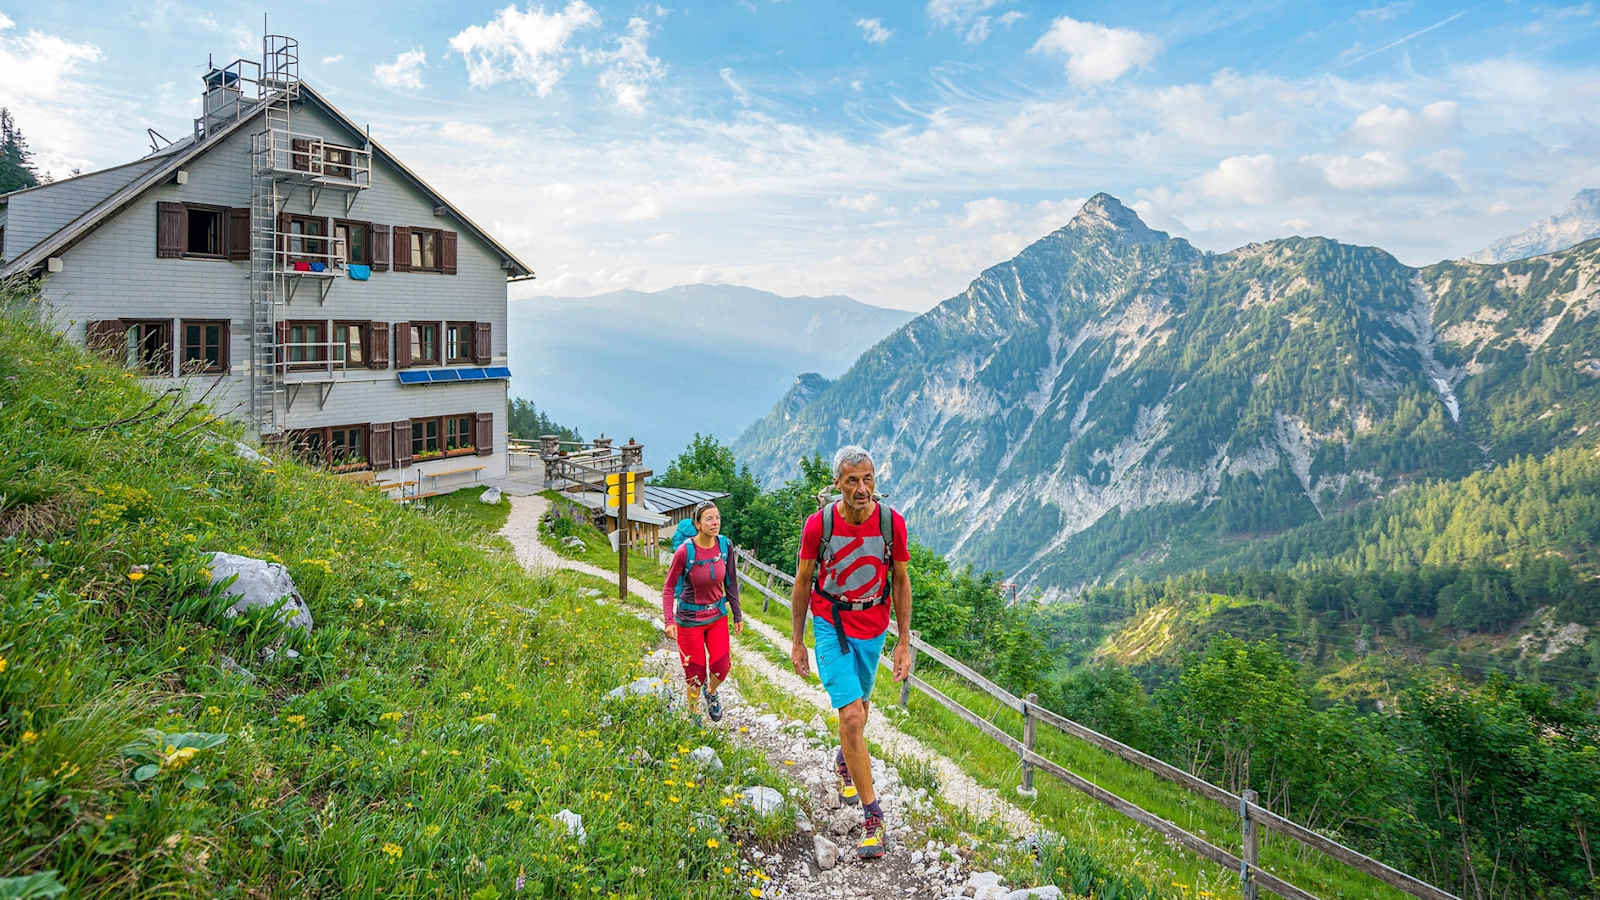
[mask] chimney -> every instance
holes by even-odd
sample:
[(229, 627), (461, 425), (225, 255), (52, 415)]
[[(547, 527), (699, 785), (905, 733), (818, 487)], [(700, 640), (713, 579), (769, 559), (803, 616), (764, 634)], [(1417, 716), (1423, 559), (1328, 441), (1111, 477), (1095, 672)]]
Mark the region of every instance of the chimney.
[(202, 134), (210, 134), (223, 123), (236, 119), (240, 113), (242, 96), (239, 71), (231, 67), (227, 69), (212, 67), (203, 77), (204, 86), (202, 116), (199, 123)]

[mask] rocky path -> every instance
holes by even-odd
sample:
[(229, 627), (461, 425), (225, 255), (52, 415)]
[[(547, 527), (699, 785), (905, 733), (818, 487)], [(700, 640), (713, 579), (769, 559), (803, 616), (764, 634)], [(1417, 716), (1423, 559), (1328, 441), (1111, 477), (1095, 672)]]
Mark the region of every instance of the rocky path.
[[(841, 807), (834, 789), (832, 760), (836, 742), (824, 724), (832, 710), (821, 687), (735, 641), (733, 673), (722, 689), (725, 713), (720, 727), (737, 740), (761, 748), (779, 771), (789, 776), (788, 795), (799, 811), (800, 832), (788, 843), (771, 850), (749, 849), (750, 862), (773, 876), (766, 896), (820, 900), (838, 898), (1024, 898), (1028, 890), (1010, 891), (991, 873), (971, 873), (966, 866), (974, 841), (968, 834), (944, 843), (929, 837), (928, 830), (945, 820), (925, 788), (905, 784), (894, 761), (913, 760), (928, 767), (937, 779), (939, 799), (982, 820), (993, 820), (1018, 839), (1038, 832), (1028, 815), (994, 791), (974, 781), (957, 764), (896, 728), (880, 713), (868, 725), (868, 737), (888, 754), (890, 761), (873, 759), (875, 780), (889, 827), (889, 853), (873, 862), (856, 861), (854, 851), (861, 815), (858, 807)], [(537, 495), (512, 497), (512, 511), (500, 534), (511, 543), (521, 564), (532, 570), (567, 569), (614, 581), (616, 573), (561, 556), (540, 540), (539, 527), (549, 502)], [(812, 711), (809, 721), (788, 720), (745, 701), (739, 690), (739, 676), (745, 671)], [(681, 684), (675, 651), (663, 636), (661, 646), (644, 659), (647, 673), (669, 685)], [(630, 577), (629, 588), (646, 606), (627, 611), (658, 626), (659, 591)], [(747, 618), (747, 629), (780, 649), (787, 649), (788, 639), (766, 624)], [(1045, 898), (1061, 896), (1053, 887), (1036, 888), (1030, 895)]]

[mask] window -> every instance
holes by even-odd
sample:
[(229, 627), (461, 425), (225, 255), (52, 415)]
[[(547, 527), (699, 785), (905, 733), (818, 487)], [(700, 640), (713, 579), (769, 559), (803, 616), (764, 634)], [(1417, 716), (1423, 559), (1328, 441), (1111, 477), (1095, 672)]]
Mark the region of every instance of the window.
[(412, 456), (415, 460), (467, 454), (474, 452), (476, 448), (474, 426), (476, 418), (474, 414), (468, 413), (416, 419), (412, 419)]
[(370, 246), (370, 224), (363, 222), (336, 220), (333, 227), (334, 253), (348, 263), (360, 265), (371, 265), (372, 261)]
[(412, 457), (416, 459), (442, 455), (439, 441), (441, 419), (437, 418), (412, 419)]
[(438, 323), (411, 323), (409, 340), (410, 344), (411, 366), (440, 365), (439, 327)]
[(412, 228), (410, 232), (410, 265), (411, 269), (439, 270), (438, 255), (440, 232), (436, 230), (425, 230)]
[(297, 365), (304, 366), (327, 361), (328, 346), (325, 334), (326, 327), (324, 322), (312, 320), (299, 320), (289, 322), (285, 360), (292, 366)]
[(213, 374), (226, 372), (229, 368), (229, 324), (225, 321), (206, 321), (184, 320), (181, 327), (182, 341), (180, 364), (180, 374)]
[(450, 322), (446, 329), (446, 360), (450, 363), (470, 363), (474, 361), (474, 336), (475, 322)]
[(447, 453), (460, 450), (469, 450), (474, 448), (473, 433), (473, 426), (474, 418), (471, 414), (447, 416), (444, 421), (445, 429), (445, 443), (444, 447)]
[(340, 322), (335, 324), (333, 341), (336, 360), (342, 360), (350, 366), (364, 366), (366, 362), (365, 349), (368, 327), (367, 323)]
[(323, 145), (323, 163), (322, 171), (325, 176), (337, 179), (350, 180), (352, 176), (351, 166), (353, 155), (351, 148)]
[(228, 211), (224, 208), (198, 207), (185, 205), (185, 238), (184, 255), (192, 256), (222, 257), (226, 255), (225, 232)]
[(141, 371), (147, 374), (162, 375), (169, 374), (171, 358), (170, 320), (124, 320), (124, 333), (123, 362), (129, 369)]
[(310, 465), (330, 467), (344, 471), (364, 468), (370, 466), (369, 447), (369, 431), (367, 425), (346, 425), (293, 430), (288, 433), (289, 449), (296, 458)]
[(289, 250), (292, 262), (328, 261), (331, 252), (327, 238), (326, 221), (322, 217), (288, 216)]

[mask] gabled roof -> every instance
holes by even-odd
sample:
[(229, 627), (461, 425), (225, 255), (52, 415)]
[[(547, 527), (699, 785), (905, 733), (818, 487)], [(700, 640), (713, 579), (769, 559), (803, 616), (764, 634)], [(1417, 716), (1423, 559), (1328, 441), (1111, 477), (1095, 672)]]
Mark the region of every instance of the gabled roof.
[(659, 512), (666, 513), (691, 507), (703, 500), (714, 500), (729, 496), (726, 492), (676, 488), (646, 484), (643, 489), (645, 505)]
[[(180, 149), (162, 148), (168, 155), (151, 169), (108, 195), (81, 215), (66, 224), (0, 268), (0, 277), (31, 271), (43, 265), (46, 259), (65, 251), (154, 186), (164, 183), (178, 170), (225, 140), (262, 114), (265, 105), (258, 103), (251, 111), (198, 141), (189, 140), (189, 145)], [(371, 141), (373, 154), (391, 164), (407, 181), (442, 207), (465, 228), (492, 247), (503, 257), (510, 281), (534, 277), (530, 267), (452, 204), (376, 141)], [(356, 124), (303, 81), (298, 84), (301, 97), (327, 114), (353, 137), (364, 142), (371, 140)]]

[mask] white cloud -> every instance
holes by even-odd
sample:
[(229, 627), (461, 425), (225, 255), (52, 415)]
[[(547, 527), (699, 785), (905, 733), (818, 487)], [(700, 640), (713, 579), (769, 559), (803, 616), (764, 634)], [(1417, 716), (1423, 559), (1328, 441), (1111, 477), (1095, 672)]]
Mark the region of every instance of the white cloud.
[(627, 223), (652, 220), (662, 217), (662, 208), (658, 199), (653, 196), (645, 196), (621, 211), (618, 215), (619, 221)]
[(979, 14), (998, 4), (1002, 0), (929, 0), (926, 9), (927, 16), (936, 25), (947, 27), (958, 27), (966, 24)]
[(995, 21), (1002, 26), (1009, 27), (1025, 17), (1023, 12), (1016, 10), (1011, 10), (999, 16)]
[(966, 43), (974, 45), (983, 43), (989, 37), (991, 16), (980, 16), (973, 21), (963, 38)]
[(875, 193), (868, 193), (857, 196), (842, 196), (828, 201), (828, 205), (832, 207), (862, 213), (873, 212), (883, 207), (882, 199)]
[(322, 57), (321, 64), (326, 66), (336, 64), (342, 61), (344, 57), (343, 54), (336, 54)]
[(733, 69), (726, 67), (719, 69), (719, 77), (731, 90), (740, 104), (747, 107), (750, 105), (751, 99), (750, 95), (740, 82), (736, 80)]
[(1413, 0), (1399, 0), (1399, 1), (1358, 10), (1355, 14), (1355, 20), (1359, 22), (1384, 22), (1389, 21), (1411, 10), (1414, 6)]
[(0, 85), (5, 86), (0, 94), (34, 153), (37, 168), (58, 177), (75, 168), (87, 168), (97, 122), (104, 118), (104, 110), (92, 108), (84, 102), (96, 96), (82, 81), (84, 65), (102, 60), (103, 52), (94, 44), (76, 42), (35, 30), (16, 36), (7, 33), (16, 26), (10, 18), (0, 14)]
[(862, 33), (864, 40), (871, 44), (882, 45), (886, 43), (892, 35), (892, 30), (885, 28), (878, 18), (860, 18), (855, 23)]
[(391, 89), (416, 91), (423, 89), (422, 70), (426, 63), (426, 52), (418, 47), (398, 54), (393, 62), (375, 65), (373, 72), (374, 79), (381, 85)]
[(566, 44), (578, 30), (600, 26), (599, 14), (583, 0), (572, 0), (563, 10), (547, 13), (541, 4), (520, 12), (514, 4), (501, 9), (488, 24), (470, 26), (449, 39), (451, 49), (466, 59), (469, 82), (473, 87), (487, 87), (506, 80), (520, 80), (532, 86), (539, 97), (547, 96), (566, 73), (572, 52)]
[(1060, 53), (1067, 57), (1066, 66), (1070, 79), (1078, 85), (1100, 84), (1117, 80), (1130, 69), (1150, 62), (1161, 49), (1161, 42), (1153, 36), (1127, 29), (1112, 28), (1063, 16), (1054, 20), (1047, 32), (1039, 38), (1030, 51), (1037, 53)]
[(1395, 187), (1409, 182), (1412, 178), (1411, 168), (1406, 162), (1385, 151), (1372, 151), (1357, 157), (1344, 155), (1332, 156), (1307, 156), (1304, 161), (1319, 170), (1329, 185), (1339, 190), (1351, 190), (1360, 191)]
[(1391, 107), (1383, 103), (1364, 112), (1356, 119), (1351, 131), (1353, 137), (1366, 143), (1384, 146), (1405, 147), (1443, 142), (1454, 136), (1460, 126), (1459, 105), (1453, 101), (1436, 101), (1425, 106), (1415, 113), (1404, 107)]
[(616, 48), (610, 51), (583, 51), (582, 58), (586, 64), (602, 65), (606, 67), (599, 77), (599, 85), (611, 94), (618, 106), (631, 112), (642, 112), (650, 84), (664, 77), (666, 68), (659, 59), (649, 54), (650, 23), (643, 18), (635, 17), (629, 20), (626, 34), (618, 37)]
[(1201, 176), (1200, 188), (1206, 195), (1219, 200), (1229, 200), (1254, 205), (1264, 204), (1279, 198), (1284, 188), (1284, 178), (1276, 159), (1270, 154), (1232, 156), (1222, 160), (1215, 169)]
[(1009, 202), (1001, 198), (991, 196), (986, 198), (967, 202), (963, 206), (964, 215), (960, 223), (963, 227), (970, 228), (980, 225), (1010, 222), (1014, 215), (1013, 207)]
[(482, 124), (447, 121), (439, 125), (439, 135), (447, 141), (466, 143), (487, 147), (507, 147), (514, 143), (510, 138)]

